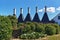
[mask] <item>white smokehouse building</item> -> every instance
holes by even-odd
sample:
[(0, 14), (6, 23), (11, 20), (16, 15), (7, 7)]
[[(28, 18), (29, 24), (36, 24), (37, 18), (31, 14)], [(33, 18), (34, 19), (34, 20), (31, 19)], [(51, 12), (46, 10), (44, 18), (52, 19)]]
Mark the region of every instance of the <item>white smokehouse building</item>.
[(53, 19), (55, 22), (56, 23), (60, 25), (60, 13), (56, 15)]

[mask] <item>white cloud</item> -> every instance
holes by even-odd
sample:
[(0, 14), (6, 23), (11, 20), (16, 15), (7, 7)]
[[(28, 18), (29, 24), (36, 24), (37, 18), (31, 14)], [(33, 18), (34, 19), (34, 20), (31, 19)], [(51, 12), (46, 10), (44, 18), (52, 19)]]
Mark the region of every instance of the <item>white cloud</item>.
[(60, 11), (60, 7), (59, 7), (57, 8), (55, 9), (59, 11)]
[(55, 7), (49, 7), (48, 9), (47, 7), (47, 12), (51, 12), (54, 13), (55, 11)]
[(38, 10), (38, 12), (43, 12), (43, 9), (39, 9), (41, 10)]
[[(51, 12), (54, 13), (56, 9), (54, 8), (56, 7), (49, 7), (48, 9), (47, 7), (47, 12)], [(44, 12), (44, 10), (45, 8), (38, 10), (38, 12)]]

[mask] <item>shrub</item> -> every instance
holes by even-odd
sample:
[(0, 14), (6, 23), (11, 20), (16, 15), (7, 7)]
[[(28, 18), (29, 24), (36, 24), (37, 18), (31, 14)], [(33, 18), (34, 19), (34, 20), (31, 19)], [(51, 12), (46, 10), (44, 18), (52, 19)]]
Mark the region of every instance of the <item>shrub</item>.
[(0, 16), (0, 40), (10, 40), (10, 39), (12, 36), (12, 29), (11, 20), (10, 22), (9, 18), (2, 16)]
[(9, 20), (10, 19), (13, 29), (16, 29), (17, 27), (17, 20), (16, 16), (14, 16), (8, 15)]
[(37, 32), (34, 32), (30, 33), (23, 34), (19, 37), (22, 39), (38, 39), (40, 37), (45, 37), (46, 35), (45, 34), (41, 34)]
[(35, 31), (36, 27), (34, 23), (31, 23), (30, 26), (32, 31)]
[(25, 25), (25, 26), (22, 30), (23, 33), (26, 33), (30, 31), (31, 29), (30, 25)]
[(53, 25), (56, 29), (56, 34), (60, 33), (59, 32), (59, 25), (57, 24), (53, 24)]
[[(34, 39), (35, 37), (38, 38), (38, 36), (40, 35), (40, 37), (44, 37), (44, 36), (47, 36), (45, 34), (47, 34), (47, 35), (53, 35), (53, 34), (56, 34), (59, 33), (59, 25), (56, 24), (53, 24), (53, 23), (48, 23), (49, 24), (37, 23), (37, 22), (26, 22), (26, 23), (20, 23), (19, 25), (20, 25), (22, 32), (22, 36), (23, 34), (27, 34), (28, 33), (29, 35), (26, 36), (35, 36), (33, 37)], [(32, 35), (31, 33), (36, 32), (36, 35)], [(41, 33), (38, 35), (38, 33)], [(36, 35), (38, 35), (37, 37), (36, 37)], [(23, 28), (22, 28), (23, 25)], [(31, 35), (30, 34), (31, 34)]]
[(24, 23), (18, 23), (17, 27), (18, 25), (17, 29), (24, 28), (25, 24), (24, 26)]
[(19, 37), (22, 39), (36, 39), (40, 37), (39, 34), (40, 33), (34, 32), (31, 33), (23, 34)]
[(51, 35), (56, 34), (56, 28), (52, 26), (46, 26), (45, 28), (45, 32), (47, 35)]
[(36, 24), (36, 28), (35, 31), (40, 33), (44, 33), (45, 29), (46, 28), (38, 24)]
[(56, 29), (56, 34), (60, 33), (59, 32), (59, 25), (54, 23), (55, 24), (52, 23), (50, 23), (45, 25), (50, 26), (57, 28)]

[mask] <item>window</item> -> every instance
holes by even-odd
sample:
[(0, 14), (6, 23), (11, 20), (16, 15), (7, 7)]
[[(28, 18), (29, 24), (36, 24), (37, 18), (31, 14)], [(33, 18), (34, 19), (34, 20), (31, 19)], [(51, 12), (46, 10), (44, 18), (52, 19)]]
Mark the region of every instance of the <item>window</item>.
[(58, 16), (58, 19), (60, 19), (60, 16)]

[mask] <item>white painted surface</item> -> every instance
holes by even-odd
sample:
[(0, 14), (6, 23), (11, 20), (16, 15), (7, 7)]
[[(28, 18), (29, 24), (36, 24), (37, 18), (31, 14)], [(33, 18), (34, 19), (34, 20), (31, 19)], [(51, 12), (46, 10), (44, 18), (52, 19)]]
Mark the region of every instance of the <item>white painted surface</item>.
[(60, 12), (58, 15), (53, 18), (54, 21), (60, 25), (60, 19), (58, 19), (58, 16), (60, 16)]

